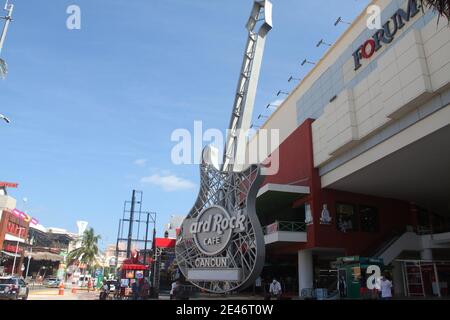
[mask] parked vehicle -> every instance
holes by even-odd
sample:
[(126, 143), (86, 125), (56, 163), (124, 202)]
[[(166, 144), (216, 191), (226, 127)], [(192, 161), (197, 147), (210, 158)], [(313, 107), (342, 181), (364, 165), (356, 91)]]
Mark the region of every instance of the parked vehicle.
[(17, 299), (28, 300), (29, 289), (27, 285), (23, 279), (16, 277), (8, 276), (10, 277), (0, 277), (0, 299), (19, 300)]
[(43, 285), (50, 288), (56, 288), (60, 286), (61, 280), (57, 278), (48, 278), (44, 280)]

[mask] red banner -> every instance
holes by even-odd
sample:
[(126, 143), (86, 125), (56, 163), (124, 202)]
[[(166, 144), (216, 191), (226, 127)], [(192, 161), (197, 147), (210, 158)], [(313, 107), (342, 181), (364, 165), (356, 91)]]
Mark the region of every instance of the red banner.
[(18, 188), (16, 187), (18, 187), (18, 183), (4, 182), (0, 182), (0, 187)]
[(10, 253), (16, 253), (16, 248), (18, 254), (22, 254), (23, 250), (24, 249), (19, 246), (18, 249), (16, 245), (13, 245), (8, 244), (4, 245), (4, 246), (3, 250)]

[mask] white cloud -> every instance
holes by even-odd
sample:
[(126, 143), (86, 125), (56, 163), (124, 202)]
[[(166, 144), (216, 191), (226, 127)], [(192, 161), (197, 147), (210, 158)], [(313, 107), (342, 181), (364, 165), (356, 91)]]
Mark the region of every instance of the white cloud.
[(158, 174), (154, 174), (154, 175), (142, 178), (140, 183), (151, 184), (160, 187), (165, 191), (170, 192), (182, 190), (189, 190), (195, 188), (196, 185), (192, 182), (188, 180), (178, 177), (174, 175), (168, 175), (162, 176)]
[(146, 159), (138, 159), (134, 161), (134, 164), (138, 166), (142, 166), (141, 167), (145, 166), (148, 160)]
[(272, 102), (271, 103), (272, 106), (279, 106), (286, 100), (284, 99), (278, 99)]

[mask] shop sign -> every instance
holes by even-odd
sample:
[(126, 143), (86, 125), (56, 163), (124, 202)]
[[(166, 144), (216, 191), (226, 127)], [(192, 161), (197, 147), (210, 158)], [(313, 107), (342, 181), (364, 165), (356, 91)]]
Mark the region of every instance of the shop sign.
[(408, 22), (419, 13), (421, 6), (416, 0), (409, 0), (406, 12), (402, 9), (397, 10), (393, 16), (385, 23), (381, 29), (377, 30), (373, 36), (362, 44), (353, 54), (355, 68), (354, 69), (356, 72), (362, 65), (360, 60), (369, 59), (386, 44), (390, 44), (394, 39), (397, 32), (403, 28), (406, 24)]
[(0, 182), (0, 188), (18, 188), (18, 183), (4, 182)]
[(26, 229), (15, 223), (11, 221), (8, 221), (6, 228), (6, 232), (11, 235), (16, 236), (20, 238), (25, 238), (26, 236)]
[(194, 239), (199, 250), (203, 253), (210, 256), (216, 255), (221, 252), (227, 247), (232, 235), (234, 231), (241, 232), (245, 230), (244, 222), (246, 221), (246, 217), (240, 211), (234, 216), (230, 216), (228, 212), (223, 208), (219, 206), (212, 206), (204, 211), (190, 227), (190, 233), (194, 235)]
[(17, 245), (13, 245), (8, 244), (4, 245), (4, 246), (3, 250), (10, 253), (16, 253), (16, 248), (18, 254), (22, 254), (23, 250), (24, 249), (19, 246), (18, 248)]

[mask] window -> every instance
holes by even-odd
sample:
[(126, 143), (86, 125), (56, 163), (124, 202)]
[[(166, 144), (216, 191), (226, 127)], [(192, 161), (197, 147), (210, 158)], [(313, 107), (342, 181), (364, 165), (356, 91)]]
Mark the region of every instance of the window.
[(378, 212), (377, 208), (373, 207), (366, 206), (360, 205), (359, 207), (359, 211), (361, 230), (365, 232), (378, 232), (379, 230)]
[(355, 207), (354, 205), (349, 204), (337, 203), (336, 206), (337, 228), (342, 232), (357, 231), (358, 229), (358, 222)]

